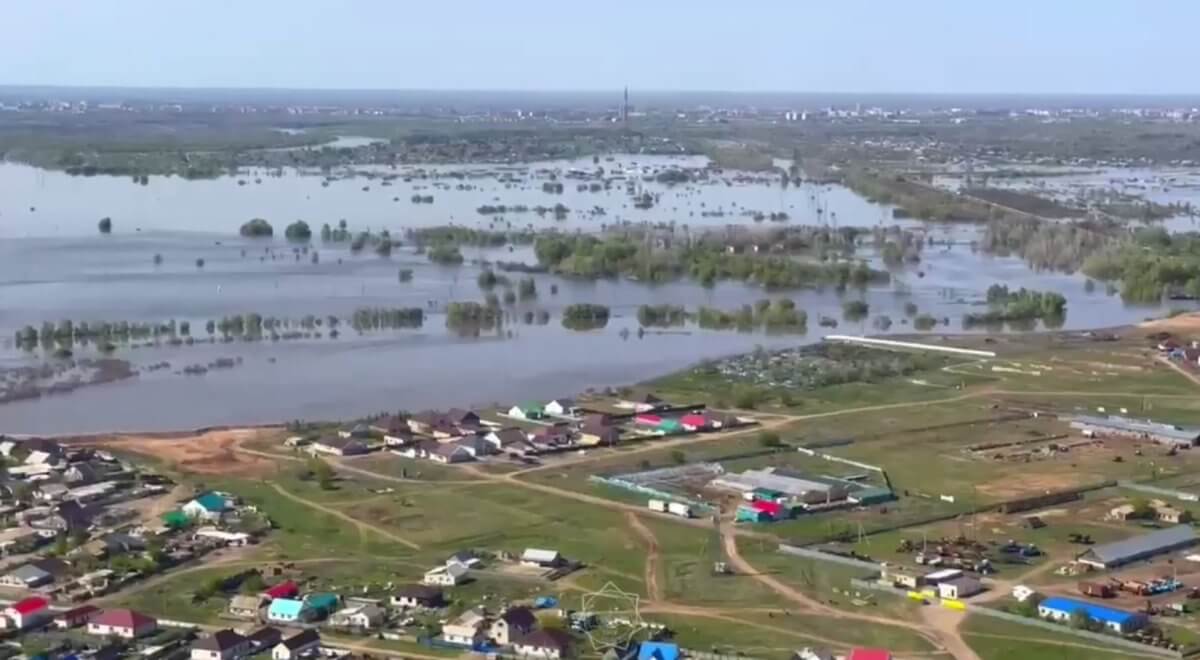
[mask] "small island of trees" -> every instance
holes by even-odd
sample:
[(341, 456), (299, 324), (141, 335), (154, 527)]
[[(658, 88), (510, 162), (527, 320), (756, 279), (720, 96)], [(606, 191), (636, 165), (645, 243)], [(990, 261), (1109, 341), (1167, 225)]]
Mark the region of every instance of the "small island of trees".
[(268, 221), (262, 218), (255, 218), (248, 221), (241, 226), (240, 231), (241, 236), (254, 238), (261, 237), (269, 237), (273, 236), (273, 227)]
[(285, 236), (289, 241), (306, 242), (311, 240), (312, 232), (308, 224), (302, 220), (297, 220), (286, 227), (285, 232)]

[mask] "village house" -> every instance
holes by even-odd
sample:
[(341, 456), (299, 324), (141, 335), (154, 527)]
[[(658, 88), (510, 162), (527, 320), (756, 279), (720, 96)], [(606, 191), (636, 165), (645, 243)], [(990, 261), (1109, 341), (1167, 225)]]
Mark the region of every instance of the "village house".
[(603, 416), (592, 416), (580, 426), (580, 443), (585, 445), (598, 446), (614, 446), (620, 443), (620, 430), (616, 426), (602, 422)]
[(89, 463), (73, 463), (63, 474), (64, 479), (68, 484), (77, 485), (85, 485), (93, 483), (97, 481), (97, 476), (96, 471)]
[(295, 660), (320, 648), (320, 637), (316, 630), (306, 629), (276, 644), (272, 650), (272, 660)]
[(428, 459), (435, 450), (442, 444), (435, 440), (425, 439), (406, 445), (394, 453), (413, 459)]
[(525, 432), (515, 427), (489, 431), (484, 437), (488, 441), (494, 445), (499, 451), (510, 451), (515, 447), (522, 447), (528, 445), (528, 438)]
[(193, 644), (190, 656), (192, 660), (234, 660), (250, 654), (252, 650), (251, 642), (248, 638), (230, 629), (222, 629), (200, 639)]
[(536, 658), (551, 660), (560, 660), (570, 655), (572, 641), (570, 635), (564, 631), (543, 629), (531, 632), (513, 641), (513, 650), (518, 657)]
[(454, 443), (470, 453), (472, 457), (477, 459), (486, 456), (495, 454), (497, 450), (496, 446), (489, 441), (483, 435), (468, 435), (458, 440)]
[(433, 586), (450, 587), (459, 585), (467, 581), (469, 570), (465, 565), (456, 562), (442, 566), (438, 566), (425, 573), (422, 579), (422, 584)]
[(537, 626), (537, 619), (531, 609), (521, 606), (515, 606), (507, 609), (493, 622), (490, 628), (490, 636), (498, 645), (507, 646), (517, 639), (533, 631)]
[(968, 598), (983, 591), (983, 587), (979, 580), (966, 576), (961, 576), (956, 578), (937, 583), (938, 596), (943, 599), (947, 599), (956, 600), (964, 598)]
[(50, 617), (49, 601), (40, 597), (29, 597), (16, 602), (10, 605), (3, 610), (4, 617), (11, 622), (13, 627), (17, 629), (25, 629), (40, 624)]
[(400, 415), (389, 415), (378, 419), (371, 423), (369, 427), (370, 430), (382, 436), (386, 440), (388, 435), (400, 433), (411, 433), (411, 429), (409, 425), (407, 417)]
[(0, 531), (0, 557), (28, 552), (36, 546), (41, 538), (35, 529), (27, 527), (13, 527)]
[(74, 628), (84, 625), (90, 620), (90, 618), (100, 612), (99, 608), (93, 605), (82, 605), (56, 614), (53, 622), (55, 627), (62, 630)]
[(158, 627), (156, 619), (136, 611), (127, 609), (112, 609), (93, 616), (88, 623), (87, 630), (88, 634), (102, 637), (114, 636), (126, 639), (132, 639), (143, 636), (155, 631)]
[(207, 491), (184, 504), (181, 509), (188, 517), (194, 520), (200, 520), (211, 523), (219, 523), (227, 513), (231, 512), (236, 507), (236, 502), (230, 495), (214, 491)]
[(513, 406), (507, 411), (508, 416), (519, 419), (532, 420), (539, 420), (545, 418), (544, 405), (535, 401), (528, 401)]
[(485, 640), (484, 632), (487, 622), (486, 616), (475, 610), (467, 610), (456, 618), (442, 626), (442, 638), (445, 643), (473, 648)]
[(66, 495), (69, 489), (65, 484), (54, 482), (42, 482), (34, 489), (34, 497), (39, 500), (46, 502), (54, 502), (62, 500)]
[(543, 410), (546, 415), (555, 416), (574, 416), (578, 414), (580, 410), (575, 401), (569, 398), (557, 398), (546, 403)]
[(442, 589), (428, 585), (407, 585), (399, 589), (391, 598), (391, 603), (394, 607), (434, 609), (445, 606), (446, 602)]
[(274, 585), (263, 591), (262, 595), (263, 599), (269, 601), (281, 598), (295, 599), (299, 595), (300, 591), (299, 586), (291, 580), (287, 580), (278, 584)]
[(231, 600), (227, 611), (232, 616), (239, 618), (251, 620), (257, 620), (262, 605), (264, 601), (261, 596), (249, 595), (235, 595)]
[(435, 462), (445, 464), (453, 464), (472, 461), (476, 458), (471, 452), (456, 442), (451, 442), (447, 443), (439, 443), (436, 449), (430, 452), (428, 458)]
[(88, 531), (93, 525), (93, 520), (96, 516), (95, 506), (86, 507), (76, 501), (66, 501), (58, 504), (45, 515), (30, 524), (34, 527), (62, 532)]
[(338, 437), (345, 438), (353, 438), (363, 440), (368, 440), (372, 438), (372, 429), (367, 425), (359, 423), (347, 428), (338, 429), (337, 433)]
[(44, 557), (19, 566), (3, 576), (0, 576), (0, 586), (29, 589), (35, 588), (54, 582), (60, 577), (68, 575), (70, 571), (69, 565), (59, 559), (52, 557)]
[(267, 613), (267, 620), (272, 623), (285, 624), (306, 622), (315, 618), (315, 611), (303, 601), (290, 598), (275, 598), (269, 605)]
[(251, 649), (255, 654), (263, 650), (274, 647), (282, 641), (282, 634), (280, 630), (271, 626), (266, 626), (253, 631), (248, 637), (251, 643)]
[(312, 453), (321, 453), (339, 456), (349, 456), (366, 454), (369, 450), (367, 444), (362, 440), (356, 437), (326, 436), (314, 441), (307, 449)]
[(385, 612), (381, 607), (368, 603), (351, 606), (335, 612), (330, 619), (330, 623), (335, 626), (363, 630), (375, 628), (382, 624)]
[(707, 415), (703, 413), (690, 413), (680, 417), (679, 421), (683, 428), (690, 432), (695, 432), (711, 430), (714, 426), (713, 420)]

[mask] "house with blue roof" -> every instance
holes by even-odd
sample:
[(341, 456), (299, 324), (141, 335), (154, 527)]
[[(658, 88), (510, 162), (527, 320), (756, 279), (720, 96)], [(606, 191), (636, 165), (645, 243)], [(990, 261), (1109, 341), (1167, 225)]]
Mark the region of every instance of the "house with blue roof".
[(665, 642), (657, 642), (647, 641), (640, 643), (638, 651), (638, 660), (679, 660), (681, 656), (680, 648), (677, 644)]
[(300, 600), (284, 598), (276, 598), (271, 603), (268, 609), (267, 618), (270, 623), (288, 623), (305, 622), (314, 618), (315, 612), (309, 604)]
[(189, 518), (215, 523), (220, 522), (223, 516), (235, 508), (236, 503), (232, 497), (226, 494), (215, 491), (206, 491), (183, 505), (182, 510)]
[(1118, 633), (1127, 633), (1138, 629), (1146, 625), (1147, 619), (1143, 614), (1116, 609), (1063, 597), (1053, 597), (1043, 600), (1038, 607), (1038, 612), (1040, 617), (1067, 623), (1075, 612), (1083, 612), (1092, 620), (1102, 624), (1105, 628)]

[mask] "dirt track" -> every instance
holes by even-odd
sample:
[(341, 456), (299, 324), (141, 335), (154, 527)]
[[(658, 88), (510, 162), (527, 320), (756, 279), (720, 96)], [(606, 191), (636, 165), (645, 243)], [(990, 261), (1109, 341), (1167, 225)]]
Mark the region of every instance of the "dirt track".
[(647, 527), (638, 516), (631, 512), (626, 512), (626, 519), (631, 528), (640, 536), (647, 546), (647, 553), (644, 579), (650, 604), (658, 603), (664, 600), (664, 595), (658, 580), (658, 566), (660, 562), (660, 552), (657, 540), (652, 530)]
[(193, 435), (124, 435), (106, 436), (69, 441), (73, 443), (92, 445), (119, 452), (128, 452), (147, 456), (164, 461), (180, 471), (204, 475), (215, 475), (249, 477), (260, 477), (276, 473), (278, 461), (240, 450), (241, 445), (273, 432), (269, 430), (254, 428), (210, 431)]

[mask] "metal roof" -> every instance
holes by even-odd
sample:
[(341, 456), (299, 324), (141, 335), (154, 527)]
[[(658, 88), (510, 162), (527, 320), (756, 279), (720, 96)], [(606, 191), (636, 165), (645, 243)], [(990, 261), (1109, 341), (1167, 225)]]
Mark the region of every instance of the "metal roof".
[(1083, 611), (1092, 619), (1105, 623), (1115, 623), (1119, 625), (1135, 619), (1140, 615), (1135, 613), (1106, 607), (1086, 602), (1060, 597), (1052, 597), (1044, 600), (1038, 605), (1040, 607), (1064, 613), (1070, 615), (1077, 611)]
[(1144, 420), (1139, 420), (1118, 416), (1109, 416), (1105, 417), (1089, 415), (1077, 415), (1071, 418), (1072, 422), (1095, 427), (1112, 429), (1125, 432), (1160, 436), (1170, 438), (1174, 440), (1195, 442), (1200, 436), (1200, 429), (1183, 427), (1175, 425)]
[(1108, 564), (1137, 559), (1158, 552), (1165, 552), (1197, 541), (1194, 529), (1189, 525), (1178, 525), (1131, 538), (1092, 547), (1084, 556)]

